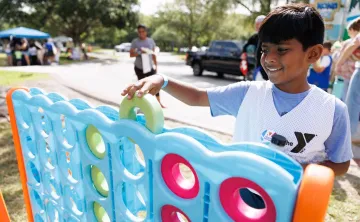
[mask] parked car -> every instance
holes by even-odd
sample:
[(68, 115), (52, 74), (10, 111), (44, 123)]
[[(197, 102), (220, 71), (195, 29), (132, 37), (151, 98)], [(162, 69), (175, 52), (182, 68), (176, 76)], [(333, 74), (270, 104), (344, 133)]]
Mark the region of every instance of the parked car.
[(196, 76), (201, 76), (204, 70), (216, 72), (219, 77), (223, 77), (224, 74), (229, 74), (238, 76), (242, 76), (246, 79), (251, 79), (252, 75), (252, 71), (254, 68), (255, 63), (255, 59), (248, 56), (248, 75), (244, 76), (240, 71), (240, 65), (243, 43), (239, 41), (227, 40), (218, 40), (211, 42), (210, 46), (205, 52), (203, 51), (194, 52), (188, 51), (186, 55), (186, 64), (193, 68), (193, 74)]
[(204, 46), (200, 47), (201, 52), (202, 51), (204, 51), (208, 50), (209, 47), (205, 46)]
[(115, 47), (115, 51), (118, 52), (129, 52), (131, 48), (131, 43), (123, 43), (119, 45), (116, 45)]

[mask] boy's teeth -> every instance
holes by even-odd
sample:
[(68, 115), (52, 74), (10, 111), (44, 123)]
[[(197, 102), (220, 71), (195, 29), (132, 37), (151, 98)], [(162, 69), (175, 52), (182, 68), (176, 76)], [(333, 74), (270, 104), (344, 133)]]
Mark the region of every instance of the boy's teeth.
[(276, 69), (271, 69), (269, 68), (270, 71), (276, 71), (280, 70), (280, 68)]

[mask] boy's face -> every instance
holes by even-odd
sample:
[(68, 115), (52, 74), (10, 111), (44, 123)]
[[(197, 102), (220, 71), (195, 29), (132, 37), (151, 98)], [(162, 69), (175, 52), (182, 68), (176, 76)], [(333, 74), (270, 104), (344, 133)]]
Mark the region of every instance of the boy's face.
[(316, 62), (320, 58), (322, 51), (322, 46), (320, 45), (313, 46), (304, 51), (302, 44), (298, 40), (294, 39), (289, 40), (280, 42), (279, 44), (269, 43), (266, 42), (261, 45), (262, 52), (261, 59), (261, 64), (268, 76), (270, 81), (276, 85), (288, 85), (295, 86), (298, 84), (303, 84), (306, 79), (308, 69), (310, 64)]

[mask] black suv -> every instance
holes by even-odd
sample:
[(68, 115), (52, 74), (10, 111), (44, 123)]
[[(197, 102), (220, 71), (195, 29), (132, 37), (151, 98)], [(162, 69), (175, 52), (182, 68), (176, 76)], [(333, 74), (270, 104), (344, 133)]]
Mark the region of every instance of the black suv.
[[(216, 72), (219, 77), (222, 77), (225, 73), (239, 76), (243, 76), (240, 70), (240, 58), (242, 51), (243, 44), (239, 41), (233, 41), (231, 40), (227, 41), (223, 41), (218, 40), (211, 42), (209, 49), (204, 52), (188, 52), (186, 58), (186, 64), (193, 67), (193, 74), (196, 76), (201, 76), (204, 70)], [(253, 54), (248, 54), (248, 66), (249, 74), (254, 67), (255, 63), (255, 58)], [(250, 79), (251, 75), (247, 75), (249, 76), (245, 76), (245, 79)]]

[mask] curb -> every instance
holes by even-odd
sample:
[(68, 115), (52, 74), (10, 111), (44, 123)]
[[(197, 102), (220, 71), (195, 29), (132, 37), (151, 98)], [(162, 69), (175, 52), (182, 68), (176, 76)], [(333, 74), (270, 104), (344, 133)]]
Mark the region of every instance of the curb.
[[(194, 124), (193, 122), (189, 122), (177, 119), (172, 117), (166, 116), (165, 115), (165, 120), (176, 122), (181, 124), (188, 125), (194, 127), (200, 128), (208, 131), (225, 135), (233, 137), (232, 136), (232, 134), (230, 134), (227, 132), (219, 130), (212, 129), (208, 127), (204, 126), (200, 124)], [(100, 98), (83, 91), (84, 90), (80, 90), (67, 85), (61, 80), (58, 79), (60, 78), (56, 78), (62, 85), (82, 95), (98, 101), (106, 104), (109, 105), (118, 107), (120, 103), (116, 103), (112, 101)]]

